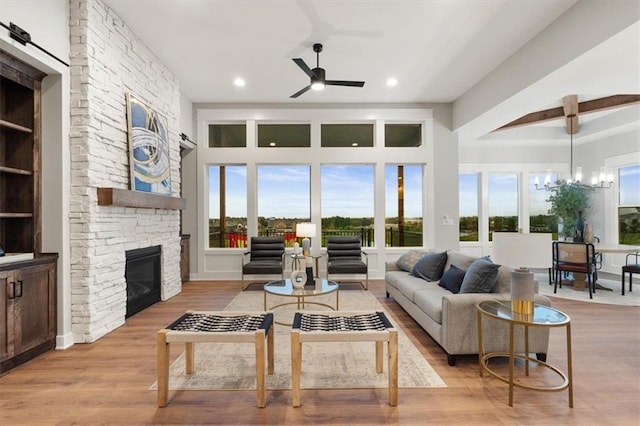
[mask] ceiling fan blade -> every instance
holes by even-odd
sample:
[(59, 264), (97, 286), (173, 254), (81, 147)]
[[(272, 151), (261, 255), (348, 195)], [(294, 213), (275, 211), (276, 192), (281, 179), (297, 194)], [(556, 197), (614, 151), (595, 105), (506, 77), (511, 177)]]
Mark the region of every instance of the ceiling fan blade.
[(303, 59), (299, 58), (293, 58), (293, 61), (311, 78), (317, 78), (316, 74), (307, 66)]
[(309, 90), (311, 89), (311, 85), (309, 85), (302, 89), (290, 96), (290, 98), (296, 98), (303, 94)]
[(350, 81), (330, 80), (326, 80), (324, 85), (341, 86), (362, 87), (364, 86), (365, 82), (363, 81)]

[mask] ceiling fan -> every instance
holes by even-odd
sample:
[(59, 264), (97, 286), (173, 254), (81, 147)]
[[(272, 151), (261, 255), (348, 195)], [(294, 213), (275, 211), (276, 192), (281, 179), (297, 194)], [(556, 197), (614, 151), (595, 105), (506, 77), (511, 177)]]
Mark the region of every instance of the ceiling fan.
[(329, 85), (336, 86), (340, 86), (363, 87), (365, 83), (364, 81), (354, 81), (332, 80), (325, 80), (325, 69), (319, 67), (319, 54), (323, 49), (322, 44), (317, 43), (313, 45), (313, 49), (317, 56), (317, 63), (316, 68), (310, 69), (306, 64), (302, 58), (293, 58), (293, 61), (309, 76), (311, 80), (309, 85), (290, 96), (290, 98), (296, 98), (311, 89), (316, 90), (323, 90), (325, 86)]

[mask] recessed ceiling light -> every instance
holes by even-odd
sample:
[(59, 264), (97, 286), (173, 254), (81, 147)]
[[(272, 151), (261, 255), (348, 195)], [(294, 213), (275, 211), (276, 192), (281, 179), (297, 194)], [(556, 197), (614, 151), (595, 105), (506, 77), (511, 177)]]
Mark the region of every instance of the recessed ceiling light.
[(238, 87), (244, 87), (246, 83), (244, 79), (240, 78), (236, 78), (234, 81), (234, 85)]
[(388, 78), (390, 79), (387, 79), (386, 83), (388, 87), (392, 87), (396, 86), (398, 82), (397, 79), (393, 78)]

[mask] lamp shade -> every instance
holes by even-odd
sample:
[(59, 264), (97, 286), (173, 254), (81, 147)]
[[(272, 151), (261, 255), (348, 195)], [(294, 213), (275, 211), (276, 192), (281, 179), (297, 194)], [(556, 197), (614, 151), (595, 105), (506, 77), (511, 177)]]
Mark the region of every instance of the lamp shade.
[(513, 312), (529, 316), (533, 314), (534, 297), (536, 290), (536, 284), (533, 278), (533, 274), (526, 268), (549, 268), (552, 264), (551, 246), (552, 240), (551, 233), (493, 233), (493, 241), (492, 260), (497, 263), (515, 268), (511, 273), (511, 298)]
[(298, 223), (296, 226), (296, 236), (299, 237), (306, 237), (311, 238), (316, 236), (316, 225), (312, 223)]
[(521, 233), (493, 232), (493, 245), (491, 258), (495, 263), (515, 268), (521, 267), (541, 269), (545, 269), (552, 266), (552, 234), (548, 233)]

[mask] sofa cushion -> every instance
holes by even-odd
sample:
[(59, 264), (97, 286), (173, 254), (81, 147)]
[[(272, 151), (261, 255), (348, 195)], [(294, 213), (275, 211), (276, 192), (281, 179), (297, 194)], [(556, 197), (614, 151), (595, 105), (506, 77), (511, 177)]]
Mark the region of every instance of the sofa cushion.
[(451, 250), (447, 252), (448, 254), (447, 264), (445, 266), (445, 271), (452, 265), (456, 266), (460, 270), (466, 271), (469, 267), (477, 258), (457, 251)]
[(495, 264), (486, 258), (479, 258), (470, 265), (466, 272), (460, 289), (460, 293), (490, 293), (497, 281), (498, 270), (500, 265)]
[(433, 251), (426, 249), (413, 249), (400, 256), (396, 262), (396, 265), (401, 269), (407, 272), (412, 272), (413, 269), (418, 260), (424, 256)]
[(444, 288), (455, 294), (459, 293), (466, 272), (462, 270), (451, 264), (451, 267), (446, 271), (444, 273), (440, 279), (439, 286)]
[(440, 253), (434, 253), (428, 254), (419, 259), (412, 270), (412, 275), (430, 281), (438, 281), (442, 275), (447, 258), (447, 252), (442, 252)]
[(426, 283), (421, 288), (415, 291), (413, 298), (414, 303), (428, 316), (434, 321), (439, 324), (442, 324), (442, 314), (443, 316), (442, 307), (443, 305), (442, 300), (444, 296), (452, 294), (449, 291), (433, 283)]
[(400, 292), (408, 299), (413, 302), (414, 294), (415, 292), (424, 288), (427, 286), (433, 286), (437, 287), (436, 283), (431, 283), (427, 282), (421, 278), (415, 277), (405, 272), (401, 272), (405, 275), (394, 283), (394, 287)]
[(504, 265), (499, 267), (498, 274), (496, 284), (492, 291), (496, 293), (510, 293), (511, 284), (510, 284), (512, 268)]

